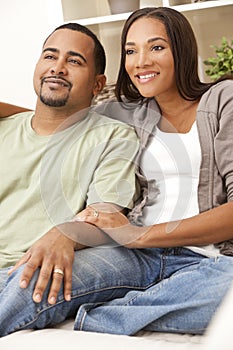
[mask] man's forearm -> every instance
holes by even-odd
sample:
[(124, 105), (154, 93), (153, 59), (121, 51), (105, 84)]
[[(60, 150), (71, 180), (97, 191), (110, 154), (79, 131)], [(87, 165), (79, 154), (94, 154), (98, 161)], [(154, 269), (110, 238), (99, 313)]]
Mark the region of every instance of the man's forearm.
[(75, 242), (75, 250), (78, 250), (83, 249), (89, 247), (100, 246), (105, 244), (109, 244), (113, 242), (113, 240), (108, 236), (99, 228), (93, 225), (80, 221), (74, 221), (72, 222), (68, 222), (57, 225), (57, 227), (62, 233)]

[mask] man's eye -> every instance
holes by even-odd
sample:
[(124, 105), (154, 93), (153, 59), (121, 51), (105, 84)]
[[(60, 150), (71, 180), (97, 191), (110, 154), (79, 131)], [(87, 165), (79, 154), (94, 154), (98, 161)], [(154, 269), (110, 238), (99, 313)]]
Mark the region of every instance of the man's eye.
[(80, 65), (83, 63), (79, 60), (75, 59), (69, 59), (68, 62), (69, 62), (76, 65)]
[(51, 58), (51, 60), (56, 58), (52, 55), (47, 55), (43, 58), (46, 59), (50, 60)]

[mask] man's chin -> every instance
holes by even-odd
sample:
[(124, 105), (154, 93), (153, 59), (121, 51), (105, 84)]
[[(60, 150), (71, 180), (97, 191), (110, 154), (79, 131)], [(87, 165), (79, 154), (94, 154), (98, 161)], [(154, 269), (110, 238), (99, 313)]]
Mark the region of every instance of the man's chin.
[(41, 102), (47, 106), (57, 108), (66, 106), (67, 101), (67, 97), (66, 99), (56, 99), (56, 100), (54, 99), (44, 98), (41, 96), (40, 98)]

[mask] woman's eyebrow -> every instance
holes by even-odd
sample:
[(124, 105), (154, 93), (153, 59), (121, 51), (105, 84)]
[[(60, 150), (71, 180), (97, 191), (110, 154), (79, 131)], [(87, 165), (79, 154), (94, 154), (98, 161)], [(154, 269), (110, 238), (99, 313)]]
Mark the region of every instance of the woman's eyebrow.
[(167, 40), (162, 37), (155, 37), (148, 39), (148, 43), (150, 43), (156, 41), (161, 40), (165, 42), (167, 42)]
[[(149, 39), (148, 38), (147, 42), (150, 43), (160, 40), (161, 40), (167, 43), (167, 40), (162, 37), (154, 37)], [(133, 42), (126, 42), (126, 46), (129, 45), (134, 45), (137, 43)]]

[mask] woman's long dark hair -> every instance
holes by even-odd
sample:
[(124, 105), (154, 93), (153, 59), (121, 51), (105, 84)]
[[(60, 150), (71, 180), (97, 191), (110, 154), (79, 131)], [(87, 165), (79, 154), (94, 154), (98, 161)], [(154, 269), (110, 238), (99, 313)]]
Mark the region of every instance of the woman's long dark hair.
[(198, 51), (197, 44), (194, 33), (190, 24), (184, 15), (173, 9), (165, 7), (148, 7), (137, 10), (130, 15), (123, 28), (121, 39), (121, 57), (120, 68), (117, 80), (115, 93), (118, 100), (122, 101), (121, 95), (123, 95), (130, 101), (139, 101), (143, 99), (143, 97), (132, 83), (125, 69), (125, 62), (126, 56), (125, 47), (127, 34), (132, 24), (138, 19), (143, 17), (148, 18), (152, 18), (158, 20), (164, 24), (170, 43), (174, 61), (175, 73), (177, 89), (182, 97), (187, 100), (194, 100), (198, 99), (214, 84), (227, 78), (233, 78), (231, 75), (222, 77), (217, 81), (210, 83), (201, 82), (198, 73)]

